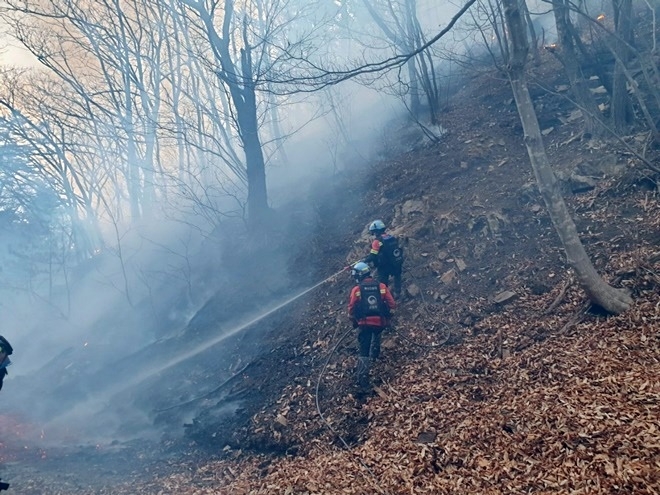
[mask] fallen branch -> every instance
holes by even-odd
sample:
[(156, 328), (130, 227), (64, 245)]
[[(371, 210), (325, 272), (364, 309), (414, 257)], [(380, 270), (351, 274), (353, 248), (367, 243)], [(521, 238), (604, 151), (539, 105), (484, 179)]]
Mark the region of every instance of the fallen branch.
[(574, 326), (582, 320), (582, 318), (586, 312), (591, 306), (592, 303), (590, 301), (586, 301), (582, 306), (569, 320), (561, 329), (558, 334), (564, 334), (568, 332), (568, 330)]
[(569, 277), (564, 284), (560, 292), (553, 302), (550, 305), (542, 314), (547, 315), (550, 313), (562, 302), (566, 295), (567, 291), (573, 282), (573, 278)]

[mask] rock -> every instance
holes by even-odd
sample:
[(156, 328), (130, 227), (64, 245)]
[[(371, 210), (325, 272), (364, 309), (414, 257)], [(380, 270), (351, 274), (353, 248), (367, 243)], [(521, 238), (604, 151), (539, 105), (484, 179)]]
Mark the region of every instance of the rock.
[(464, 271), (467, 267), (466, 263), (462, 260), (461, 259), (457, 259), (456, 258), (455, 263), (457, 267), (460, 272)]
[(423, 201), (419, 200), (406, 200), (401, 207), (401, 215), (408, 217), (415, 214), (423, 213), (428, 210)]
[(437, 437), (437, 433), (434, 431), (424, 431), (420, 433), (419, 433), (416, 440), (417, 443), (433, 443)]
[(429, 267), (434, 274), (435, 276), (440, 275), (441, 271), (443, 267), (443, 263), (439, 261), (432, 261), (429, 263)]
[(278, 414), (275, 419), (275, 422), (285, 427), (288, 425), (288, 422), (284, 416), (280, 414)]
[(597, 184), (596, 180), (590, 177), (584, 176), (575, 173), (570, 176), (569, 184), (570, 182), (571, 191), (575, 194), (584, 192), (589, 191), (595, 188)]
[(407, 292), (409, 296), (413, 297), (417, 297), (420, 293), (420, 291), (419, 287), (414, 284), (410, 284), (406, 289)]
[[(574, 173), (579, 175), (584, 176), (595, 178), (601, 178), (604, 176), (604, 172), (599, 165), (590, 160), (581, 160), (575, 167)], [(616, 157), (614, 159), (616, 162)]]
[(451, 283), (454, 279), (456, 275), (456, 273), (454, 269), (450, 269), (441, 276), (441, 281), (445, 284), (447, 284)]
[(568, 123), (569, 122), (572, 122), (577, 120), (582, 117), (582, 114), (580, 110), (575, 110), (571, 112), (567, 118)]
[(511, 291), (503, 291), (495, 296), (493, 300), (496, 304), (505, 304), (510, 302), (517, 298), (518, 295), (515, 292)]
[(624, 162), (620, 162), (615, 154), (607, 154), (600, 160), (596, 164), (597, 169), (601, 172), (607, 176), (612, 177), (620, 177), (624, 173), (626, 169), (626, 165)]

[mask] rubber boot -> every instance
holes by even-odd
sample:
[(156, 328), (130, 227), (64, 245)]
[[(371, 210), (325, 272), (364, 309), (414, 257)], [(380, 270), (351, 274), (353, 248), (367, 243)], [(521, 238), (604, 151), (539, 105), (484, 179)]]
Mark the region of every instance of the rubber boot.
[(369, 374), (369, 370), (370, 366), (369, 357), (360, 356), (358, 357), (357, 370), (357, 383), (360, 388), (364, 390), (368, 389), (370, 387)]

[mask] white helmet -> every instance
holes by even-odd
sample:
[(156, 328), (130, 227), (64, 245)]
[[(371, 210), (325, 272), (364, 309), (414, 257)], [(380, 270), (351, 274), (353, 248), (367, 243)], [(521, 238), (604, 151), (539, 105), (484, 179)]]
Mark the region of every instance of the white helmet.
[(371, 223), (368, 229), (371, 234), (380, 234), (384, 232), (386, 228), (385, 223), (381, 220), (376, 220), (372, 222)]

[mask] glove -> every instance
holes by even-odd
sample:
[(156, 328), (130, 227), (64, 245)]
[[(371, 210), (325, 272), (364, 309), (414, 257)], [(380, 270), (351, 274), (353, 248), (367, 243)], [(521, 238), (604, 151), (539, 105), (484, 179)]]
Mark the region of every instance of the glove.
[(352, 327), (353, 329), (357, 329), (359, 327), (358, 320), (354, 318), (351, 319)]

